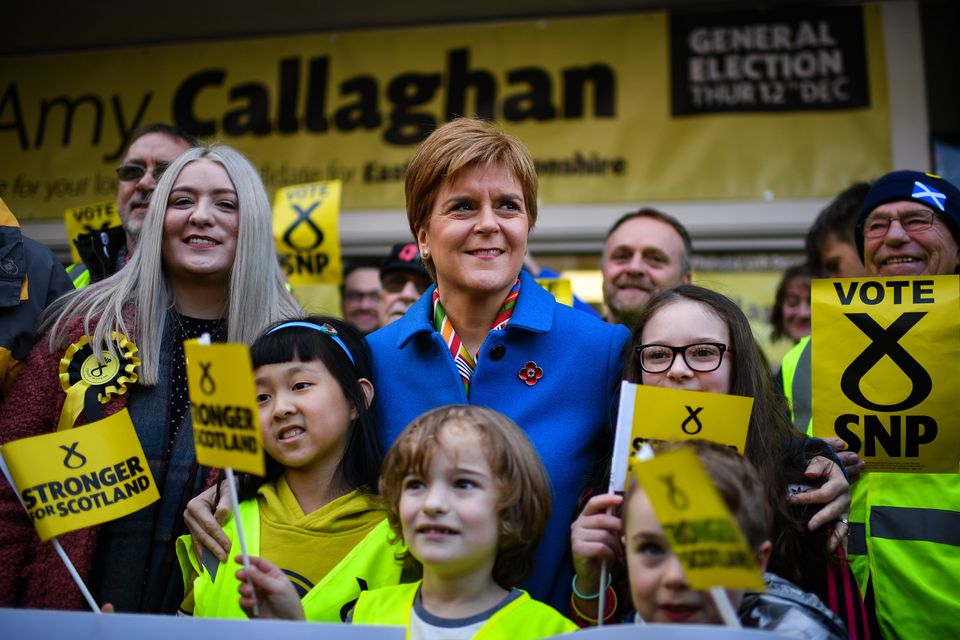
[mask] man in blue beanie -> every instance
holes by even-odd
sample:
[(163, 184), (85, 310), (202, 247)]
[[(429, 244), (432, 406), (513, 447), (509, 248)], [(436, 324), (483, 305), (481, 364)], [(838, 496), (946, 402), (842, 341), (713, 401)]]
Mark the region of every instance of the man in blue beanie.
[[(869, 605), (873, 601), (884, 639), (958, 637), (960, 625), (960, 477), (956, 474), (869, 473), (851, 486), (852, 500), (848, 551), (852, 568)], [(938, 176), (914, 171), (896, 171), (882, 176), (868, 192), (859, 215), (855, 239), (868, 276), (922, 276), (958, 274), (958, 241), (960, 237), (960, 189)], [(957, 428), (956, 421), (943, 427)]]
[(861, 208), (855, 240), (867, 274), (882, 276), (938, 275), (957, 273), (960, 230), (960, 190), (949, 182), (933, 174), (910, 171), (896, 171), (885, 175), (877, 181), (868, 193)]

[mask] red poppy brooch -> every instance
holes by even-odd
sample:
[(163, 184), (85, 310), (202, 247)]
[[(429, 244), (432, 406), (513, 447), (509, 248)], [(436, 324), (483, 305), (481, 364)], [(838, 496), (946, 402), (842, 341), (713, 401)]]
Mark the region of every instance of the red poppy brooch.
[(529, 386), (535, 385), (543, 376), (543, 370), (533, 361), (528, 361), (519, 371), (518, 377)]

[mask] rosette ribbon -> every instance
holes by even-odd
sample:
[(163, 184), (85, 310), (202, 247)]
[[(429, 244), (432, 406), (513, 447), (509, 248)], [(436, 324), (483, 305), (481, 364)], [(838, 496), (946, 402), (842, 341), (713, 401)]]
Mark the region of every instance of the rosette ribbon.
[(99, 361), (86, 334), (68, 347), (60, 362), (59, 373), (61, 385), (66, 394), (57, 429), (62, 430), (72, 428), (80, 414), (84, 411), (87, 423), (102, 419), (101, 405), (107, 403), (115, 395), (121, 395), (127, 392), (127, 385), (135, 383), (138, 378), (137, 370), (141, 363), (136, 345), (124, 335), (114, 331), (110, 336), (117, 355), (112, 355), (106, 348), (99, 353), (103, 362)]

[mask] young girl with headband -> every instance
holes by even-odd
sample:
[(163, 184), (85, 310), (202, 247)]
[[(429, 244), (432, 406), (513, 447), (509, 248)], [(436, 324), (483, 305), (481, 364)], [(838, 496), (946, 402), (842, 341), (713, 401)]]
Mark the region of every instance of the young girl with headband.
[[(308, 620), (341, 622), (363, 590), (399, 583), (402, 567), (394, 558), (400, 549), (390, 542), (390, 526), (375, 497), (382, 452), (370, 407), (374, 391), (370, 378), (369, 350), (360, 334), (341, 321), (332, 318), (314, 317), (275, 324), (250, 347), (266, 458), (266, 477), (242, 476), (240, 480), (240, 514), (249, 554), (271, 559), (294, 585)], [(198, 560), (190, 535), (178, 539), (178, 554), (184, 574), (186, 595), (181, 613), (205, 617), (245, 617), (238, 603), (236, 568), (224, 552), (218, 560), (205, 550)], [(236, 524), (231, 519), (223, 530), (234, 553), (238, 552)]]

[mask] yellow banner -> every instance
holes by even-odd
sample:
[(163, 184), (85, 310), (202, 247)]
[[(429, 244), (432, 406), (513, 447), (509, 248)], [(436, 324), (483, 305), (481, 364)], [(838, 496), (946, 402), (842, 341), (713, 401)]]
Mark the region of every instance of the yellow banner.
[(536, 278), (537, 283), (553, 295), (559, 303), (573, 307), (573, 297), (572, 284), (570, 280), (566, 278)]
[(342, 266), (340, 253), (339, 220), (341, 193), (341, 181), (334, 180), (283, 188), (278, 191), (274, 205), (274, 235), (280, 262), (291, 284), (295, 286), (325, 283), (340, 283), (342, 279)]
[[(756, 199), (771, 192), (778, 198), (831, 197), (853, 181), (891, 170), (891, 122), (880, 10), (874, 3), (862, 8), (863, 39), (852, 44), (865, 55), (867, 106), (829, 111), (780, 111), (672, 116), (670, 18), (666, 12), (238, 39), (173, 45), (0, 58), (0, 194), (22, 220), (54, 219), (65, 209), (116, 196), (116, 167), (135, 127), (154, 121), (174, 123), (202, 138), (222, 140), (251, 156), (271, 194), (282, 186), (340, 179), (345, 210), (403, 207), (403, 170), (419, 141), (455, 113), (491, 117), (530, 146), (541, 177), (539, 197), (544, 204), (647, 202), (673, 200)], [(795, 39), (775, 50), (752, 51), (748, 67), (727, 64), (734, 72), (754, 74), (759, 59), (763, 73), (777, 73), (774, 89), (787, 91), (816, 69), (803, 64), (807, 46)], [(835, 30), (818, 41), (824, 45), (847, 36)], [(848, 67), (833, 51), (823, 49), (833, 66)], [(766, 35), (749, 38), (758, 49), (769, 45)], [(775, 16), (754, 30), (778, 28)], [(721, 43), (726, 33), (704, 27)], [(791, 163), (771, 162), (789, 152)]]
[(46, 541), (63, 533), (117, 519), (159, 500), (159, 494), (147, 461), (128, 413), (124, 410), (105, 419), (76, 428), (10, 442), (0, 447), (0, 451), (15, 483), (20, 496), (42, 540)]
[(960, 350), (960, 277), (946, 276), (814, 280), (812, 286), (812, 384), (814, 436), (841, 438), (868, 463), (867, 471), (955, 473), (960, 469), (960, 423), (956, 411), (956, 373)]
[(739, 527), (694, 451), (687, 448), (660, 454), (650, 460), (633, 463), (633, 471), (639, 483), (649, 498), (672, 551), (679, 558), (691, 588), (698, 590), (704, 590), (716, 587), (761, 591), (765, 589), (753, 551), (749, 548)]
[(104, 231), (112, 227), (122, 226), (114, 199), (67, 209), (64, 214), (66, 233), (69, 241), (72, 261), (77, 264), (81, 259), (74, 242), (80, 235), (97, 231)]
[(631, 455), (635, 454), (645, 440), (673, 440), (704, 439), (734, 447), (739, 451), (743, 452), (754, 399), (749, 397), (692, 391), (641, 385), (630, 385), (636, 388), (631, 439)]
[(184, 341), (196, 455), (198, 463), (213, 467), (229, 468), (258, 475), (264, 475), (264, 457), (255, 386), (248, 347), (241, 344), (220, 344), (202, 345), (196, 340)]

